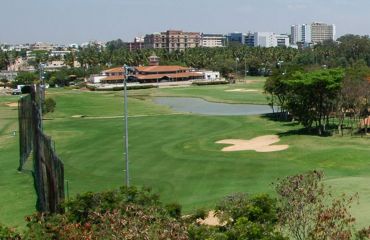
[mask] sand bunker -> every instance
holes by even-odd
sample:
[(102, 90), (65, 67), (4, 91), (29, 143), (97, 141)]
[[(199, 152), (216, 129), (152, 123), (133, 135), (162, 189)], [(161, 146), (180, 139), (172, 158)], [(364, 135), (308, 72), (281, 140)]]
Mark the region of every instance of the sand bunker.
[(230, 90), (225, 90), (225, 92), (258, 92), (258, 90), (252, 89), (228, 89)]
[(17, 102), (13, 102), (11, 103), (6, 103), (5, 105), (9, 107), (18, 107), (18, 103)]
[(72, 118), (81, 118), (85, 117), (85, 115), (73, 115)]
[(199, 224), (211, 226), (221, 226), (225, 225), (225, 223), (221, 223), (218, 217), (214, 215), (216, 214), (215, 213), (214, 211), (210, 211), (208, 214), (208, 216), (204, 219), (198, 219), (197, 221)]
[(290, 146), (286, 145), (270, 145), (280, 141), (279, 136), (275, 135), (265, 135), (267, 136), (262, 136), (254, 138), (250, 140), (234, 139), (227, 139), (215, 142), (221, 144), (227, 144), (232, 146), (225, 147), (221, 150), (227, 152), (236, 151), (240, 151), (253, 150), (257, 152), (272, 152), (285, 150)]

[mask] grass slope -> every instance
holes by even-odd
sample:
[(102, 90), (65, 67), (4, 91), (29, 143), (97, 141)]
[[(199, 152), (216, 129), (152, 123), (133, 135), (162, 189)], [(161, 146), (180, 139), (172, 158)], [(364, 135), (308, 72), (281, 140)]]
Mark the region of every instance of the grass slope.
[[(0, 221), (9, 225), (17, 225), (22, 223), (25, 215), (28, 215), (34, 212), (35, 202), (35, 197), (33, 185), (33, 179), (29, 172), (21, 173), (17, 171), (19, 164), (19, 148), (18, 137), (13, 135), (13, 131), (18, 129), (17, 113), (17, 107), (10, 107), (5, 104), (9, 102), (16, 102), (19, 97), (12, 96), (8, 97), (1, 96), (0, 99), (0, 175)], [(26, 169), (31, 169), (28, 165)]]
[[(345, 137), (330, 137), (326, 138), (296, 134), (295, 130), (300, 127), (291, 124), (271, 121), (260, 116), (222, 116), (172, 115), (170, 109), (156, 105), (150, 101), (150, 96), (165, 94), (173, 95), (186, 93), (194, 97), (204, 93), (220, 101), (227, 101), (236, 93), (218, 94), (225, 87), (242, 88), (251, 86), (225, 86), (195, 87), (130, 91), (129, 105), (130, 163), (133, 184), (152, 187), (167, 202), (177, 201), (183, 205), (186, 213), (201, 206), (211, 208), (215, 202), (226, 195), (236, 192), (246, 192), (253, 193), (266, 192), (273, 193), (272, 184), (277, 178), (313, 169), (324, 169), (328, 181), (337, 192), (359, 192), (361, 204), (354, 207), (353, 212), (363, 226), (370, 221), (370, 203), (370, 188), (368, 184), (370, 166), (368, 160), (370, 154), (369, 139)], [(46, 131), (52, 136), (56, 143), (56, 150), (64, 161), (66, 178), (69, 182), (71, 195), (87, 191), (98, 191), (114, 188), (124, 184), (123, 127), (122, 114), (122, 92), (89, 92), (58, 90), (51, 90), (48, 94), (54, 97), (57, 103), (56, 112), (48, 115), (44, 123)], [(17, 173), (18, 155), (17, 138), (1, 135), (0, 141), (1, 151), (0, 159), (2, 163), (0, 179), (0, 221), (11, 225), (22, 224), (22, 216), (32, 212), (34, 203), (34, 195), (31, 175)], [(248, 139), (266, 134), (281, 134), (281, 144), (289, 144), (289, 149), (281, 152), (257, 153), (252, 151), (236, 152), (221, 152), (223, 145), (215, 144), (216, 141), (228, 138), (239, 138)], [(0, 103), (1, 127), (6, 125), (4, 132), (17, 127), (16, 112)], [(73, 115), (93, 116), (97, 118), (72, 118)]]

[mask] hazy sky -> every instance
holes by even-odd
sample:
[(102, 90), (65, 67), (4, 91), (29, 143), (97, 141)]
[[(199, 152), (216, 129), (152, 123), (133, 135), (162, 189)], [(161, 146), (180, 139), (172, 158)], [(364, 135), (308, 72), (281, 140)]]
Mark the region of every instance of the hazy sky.
[(337, 36), (349, 33), (365, 35), (370, 33), (370, 0), (364, 0), (228, 0), (0, 0), (0, 42), (19, 43), (42, 41), (60, 43), (80, 43), (92, 40), (99, 40), (104, 41), (120, 38), (126, 41), (131, 41), (134, 37), (154, 32), (164, 31), (168, 29), (179, 29), (187, 31), (197, 31), (207, 33), (218, 33), (258, 31), (269, 31), (279, 33), (288, 33), (292, 24), (313, 22), (318, 21), (336, 24), (337, 28)]

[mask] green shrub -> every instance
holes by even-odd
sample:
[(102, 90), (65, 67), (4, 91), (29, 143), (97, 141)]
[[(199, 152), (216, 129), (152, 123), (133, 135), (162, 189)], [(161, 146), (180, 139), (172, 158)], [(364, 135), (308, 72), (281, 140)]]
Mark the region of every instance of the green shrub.
[(56, 103), (54, 99), (52, 98), (46, 98), (43, 105), (43, 114), (49, 113), (50, 112), (54, 112), (56, 105)]
[[(158, 88), (158, 86), (154, 85), (133, 85), (131, 86), (127, 86), (127, 90), (136, 90), (143, 89)], [(121, 86), (119, 87), (113, 87), (112, 91), (120, 91), (124, 90), (124, 89), (123, 85), (121, 88)]]
[(199, 86), (212, 85), (216, 85), (229, 84), (229, 82), (227, 81), (222, 80), (220, 81), (196, 81), (191, 84)]
[(165, 207), (171, 217), (178, 219), (181, 217), (181, 210), (182, 208), (180, 204), (176, 203), (170, 203), (172, 204), (167, 204)]
[(86, 84), (86, 88), (91, 91), (96, 91), (96, 87), (95, 86), (87, 85)]
[(194, 214), (194, 218), (197, 219), (205, 219), (207, 217), (207, 213), (206, 210), (202, 209), (197, 209), (195, 213)]
[(4, 227), (1, 223), (0, 225), (0, 239), (3, 240), (14, 240), (21, 239), (20, 235), (14, 230), (5, 226)]

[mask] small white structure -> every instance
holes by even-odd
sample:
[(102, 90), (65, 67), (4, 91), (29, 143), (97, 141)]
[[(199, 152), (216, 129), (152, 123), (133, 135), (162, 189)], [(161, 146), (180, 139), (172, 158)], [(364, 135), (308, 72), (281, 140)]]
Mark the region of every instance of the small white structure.
[(221, 77), (219, 72), (204, 70), (202, 71), (196, 72), (202, 74), (203, 74), (204, 81), (205, 80), (213, 81), (216, 80), (220, 80)]
[(105, 78), (107, 76), (105, 75), (91, 75), (88, 79), (87, 81), (90, 83), (97, 84), (101, 83), (101, 79)]
[(45, 70), (56, 70), (62, 68), (67, 67), (65, 63), (63, 62), (65, 61), (61, 61), (57, 60), (55, 61), (51, 61), (46, 63), (45, 66)]

